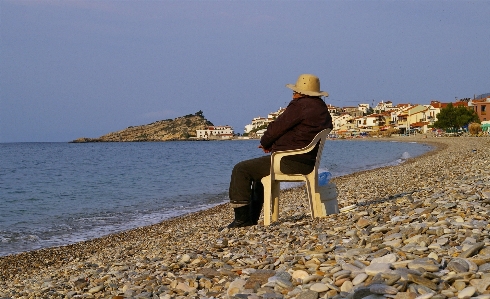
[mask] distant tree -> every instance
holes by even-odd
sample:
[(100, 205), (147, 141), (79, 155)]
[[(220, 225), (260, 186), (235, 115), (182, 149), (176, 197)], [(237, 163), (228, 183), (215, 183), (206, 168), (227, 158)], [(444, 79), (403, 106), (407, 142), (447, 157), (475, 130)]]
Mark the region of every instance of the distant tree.
[(371, 107), (370, 106), (367, 110), (367, 111), (364, 115), (364, 116), (373, 114), (374, 113), (374, 109)]
[(451, 102), (444, 108), (440, 112), (437, 116), (437, 120), (434, 124), (435, 129), (436, 128), (453, 131), (453, 132), (464, 126), (465, 126), (472, 122), (480, 122), (478, 116), (474, 111), (463, 106), (454, 107)]
[(251, 130), (250, 133), (254, 132), (252, 133), (254, 133), (260, 130), (265, 129), (268, 127), (268, 124), (263, 124), (265, 125), (262, 125), (258, 127)]

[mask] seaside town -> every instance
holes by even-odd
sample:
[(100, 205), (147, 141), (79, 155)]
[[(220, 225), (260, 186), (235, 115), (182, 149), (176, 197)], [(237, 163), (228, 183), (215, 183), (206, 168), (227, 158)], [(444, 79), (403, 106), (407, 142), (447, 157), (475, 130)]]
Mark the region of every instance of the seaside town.
[[(387, 137), (393, 134), (400, 135), (426, 134), (430, 133), (436, 136), (448, 135), (448, 136), (461, 134), (465, 132), (470, 133), (470, 129), (467, 124), (454, 132), (448, 132), (434, 126), (438, 119), (439, 112), (450, 104), (454, 107), (464, 107), (475, 112), (479, 119), (480, 124), (474, 135), (488, 135), (488, 129), (490, 122), (490, 93), (478, 96), (474, 96), (473, 99), (467, 98), (461, 99), (454, 102), (442, 102), (434, 100), (427, 104), (413, 104), (407, 103), (395, 104), (391, 101), (382, 101), (374, 106), (363, 103), (356, 106), (337, 107), (330, 104), (326, 104), (332, 116), (333, 128), (330, 134), (330, 138), (351, 138), (367, 136), (378, 137)], [(276, 111), (270, 113), (265, 117), (258, 116), (252, 119), (251, 123), (246, 125), (242, 135), (236, 134), (231, 126), (211, 126), (203, 130), (197, 130), (197, 139), (230, 139), (237, 138), (241, 139), (254, 138), (260, 138), (266, 130), (268, 124), (278, 117), (286, 108), (280, 108)]]

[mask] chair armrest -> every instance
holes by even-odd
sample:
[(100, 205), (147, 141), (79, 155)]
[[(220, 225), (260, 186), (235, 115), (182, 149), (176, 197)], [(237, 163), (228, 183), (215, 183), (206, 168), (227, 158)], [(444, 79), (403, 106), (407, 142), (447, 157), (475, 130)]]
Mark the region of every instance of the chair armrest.
[(309, 152), (314, 149), (315, 146), (320, 142), (322, 137), (326, 137), (326, 136), (332, 129), (324, 129), (316, 135), (314, 139), (310, 143), (310, 144), (302, 148), (298, 149), (282, 151), (278, 151), (271, 154), (271, 173), (272, 171), (276, 174), (284, 174), (280, 170), (280, 162), (283, 157), (294, 155), (297, 155)]
[(280, 169), (280, 165), (281, 159), (287, 156), (289, 156), (301, 154), (306, 153), (314, 149), (312, 148), (311, 148), (307, 146), (307, 147), (299, 149), (282, 151), (275, 152), (271, 154), (271, 170), (273, 170), (275, 174), (283, 174)]

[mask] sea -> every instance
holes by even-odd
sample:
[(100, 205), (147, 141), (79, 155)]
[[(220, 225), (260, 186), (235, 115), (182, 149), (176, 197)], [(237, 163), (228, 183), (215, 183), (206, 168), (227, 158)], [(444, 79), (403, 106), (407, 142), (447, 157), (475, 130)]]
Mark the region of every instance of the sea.
[[(233, 166), (239, 161), (264, 155), (258, 147), (258, 140), (234, 140), (230, 141), (187, 141), (120, 143), (0, 143), (0, 256), (44, 248), (65, 245), (160, 222), (164, 220), (212, 207), (227, 202), (230, 176)], [(403, 163), (406, 159), (418, 156), (431, 150), (431, 146), (413, 142), (328, 140), (325, 145), (319, 171), (329, 171), (335, 177), (375, 168)], [(281, 188), (295, 187), (297, 183), (282, 183)]]

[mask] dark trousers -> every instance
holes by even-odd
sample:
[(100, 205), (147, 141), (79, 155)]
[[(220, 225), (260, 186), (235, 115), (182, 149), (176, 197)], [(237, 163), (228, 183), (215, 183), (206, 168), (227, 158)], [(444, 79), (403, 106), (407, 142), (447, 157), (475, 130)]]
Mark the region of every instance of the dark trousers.
[[(261, 182), (262, 178), (270, 174), (271, 158), (268, 154), (267, 156), (246, 160), (238, 163), (234, 166), (231, 176), (229, 192), (230, 203), (234, 206), (247, 205), (251, 204), (253, 200), (263, 202), (263, 186)], [(284, 157), (281, 161), (281, 172), (293, 174), (293, 173), (308, 174), (313, 170), (314, 165), (305, 164), (297, 161), (288, 160)]]

